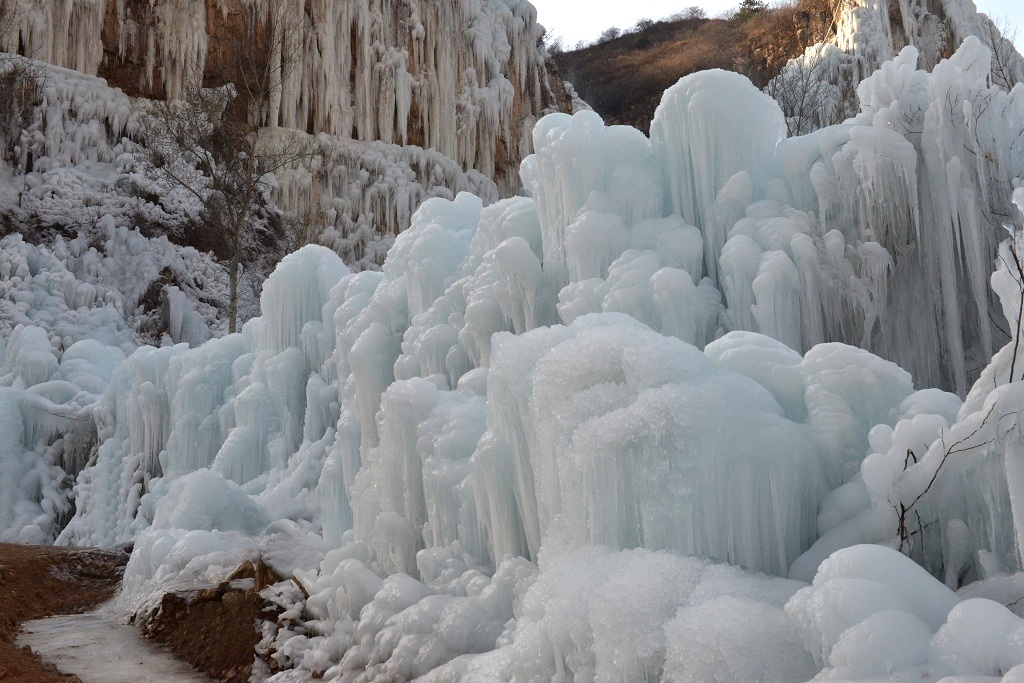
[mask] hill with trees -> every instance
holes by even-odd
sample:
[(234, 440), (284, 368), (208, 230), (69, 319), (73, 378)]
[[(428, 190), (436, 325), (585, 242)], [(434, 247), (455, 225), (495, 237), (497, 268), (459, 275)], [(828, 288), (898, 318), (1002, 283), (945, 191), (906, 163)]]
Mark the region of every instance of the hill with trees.
[(729, 16), (709, 18), (700, 7), (691, 7), (663, 20), (644, 19), (625, 31), (614, 28), (607, 29), (593, 44), (566, 49), (558, 42), (549, 46), (562, 77), (571, 82), (579, 95), (609, 123), (629, 125), (647, 131), (663, 92), (683, 76), (703, 70), (717, 68), (744, 73), (759, 87), (765, 87), (788, 61), (802, 54), (810, 45), (835, 39), (839, 0), (801, 0), (772, 8), (757, 0), (744, 0), (737, 12)]

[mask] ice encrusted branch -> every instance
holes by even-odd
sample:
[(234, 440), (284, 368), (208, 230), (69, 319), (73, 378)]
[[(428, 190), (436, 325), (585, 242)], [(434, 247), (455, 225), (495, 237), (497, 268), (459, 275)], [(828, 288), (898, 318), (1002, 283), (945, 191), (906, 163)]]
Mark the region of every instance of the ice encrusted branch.
[[(979, 443), (967, 445), (973, 438), (984, 431), (998, 404), (992, 404), (981, 423), (971, 432), (945, 448), (940, 460), (927, 484), (909, 504), (901, 502), (893, 506), (898, 516), (898, 529), (900, 542), (899, 549), (909, 556), (912, 550), (912, 540), (914, 536), (923, 534), (928, 525), (923, 521), (917, 504), (931, 491), (948, 460), (953, 456), (969, 452), (988, 445), (994, 441), (994, 437)], [(917, 528), (912, 531), (908, 528), (907, 521), (912, 512), (917, 522)], [(908, 468), (907, 464), (913, 455), (913, 451), (908, 450), (904, 471)], [(945, 434), (941, 434), (940, 440), (945, 446)], [(913, 459), (916, 466), (917, 462), (916, 455)]]

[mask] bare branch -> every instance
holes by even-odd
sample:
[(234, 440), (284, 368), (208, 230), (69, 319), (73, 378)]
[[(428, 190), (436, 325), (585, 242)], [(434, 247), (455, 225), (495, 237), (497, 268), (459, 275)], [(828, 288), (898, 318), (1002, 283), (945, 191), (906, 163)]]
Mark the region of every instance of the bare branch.
[(151, 102), (140, 126), (145, 145), (140, 151), (142, 165), (154, 176), (183, 189), (199, 202), (207, 230), (221, 238), (230, 257), (229, 274), (230, 297), (229, 332), (237, 329), (237, 292), (243, 236), (254, 215), (266, 205), (264, 198), (270, 188), (269, 177), (284, 168), (309, 161), (318, 151), (312, 139), (301, 135), (274, 138), (278, 145), (261, 143), (260, 124), (276, 125), (281, 92), (291, 72), (298, 67), (302, 17), (289, 17), (281, 3), (270, 3), (265, 17), (255, 17), (242, 37), (225, 47), (232, 59), (216, 60), (222, 65), (220, 73), (202, 72), (198, 64), (186, 69), (179, 100)]

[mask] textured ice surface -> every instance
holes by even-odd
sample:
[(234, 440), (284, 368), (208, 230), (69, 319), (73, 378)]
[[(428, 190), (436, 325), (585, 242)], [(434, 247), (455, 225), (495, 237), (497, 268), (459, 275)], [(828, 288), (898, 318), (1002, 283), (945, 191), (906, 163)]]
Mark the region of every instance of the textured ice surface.
[[(122, 349), (127, 358), (103, 359), (119, 328), (96, 321), (97, 341), (66, 346), (40, 322), (4, 334), (0, 423), (17, 438), (0, 445), (0, 518), (12, 535), (74, 543), (137, 542), (121, 596), (125, 609), (152, 606), (167, 587), (223, 579), (239, 562), (262, 555), (290, 579), (266, 591), (283, 616), (263, 626), (260, 650), (276, 664), (259, 675), (284, 682), (339, 676), (344, 680), (522, 681), (891, 679), (936, 681), (948, 676), (1001, 676), (1022, 665), (1020, 618), (1011, 610), (1020, 581), (1022, 442), (1018, 421), (1024, 353), (1007, 335), (1019, 329), (1021, 288), (1002, 222), (1020, 229), (1021, 163), (1013, 133), (1024, 121), (1022, 93), (989, 88), (981, 43), (968, 37), (957, 53), (927, 74), (910, 46), (861, 83), (861, 114), (847, 123), (783, 142), (783, 118), (776, 105), (735, 74), (707, 73), (685, 79), (666, 94), (652, 140), (586, 112), (544, 118), (534, 130), (535, 153), (521, 168), (530, 194), (491, 204), (466, 193), (424, 202), (392, 246), (381, 272), (351, 273), (334, 251), (311, 245), (286, 258), (262, 290), (262, 314), (237, 333), (203, 343)], [(15, 307), (31, 320), (43, 320), (23, 284), (39, 257), (25, 256), (2, 273)], [(172, 302), (170, 316), (183, 342), (194, 318)], [(90, 290), (60, 289), (74, 300)], [(78, 465), (54, 470), (65, 455)]]
[[(507, 195), (517, 190), (516, 162), (528, 153), (529, 127), (556, 102), (549, 79), (535, 7), (524, 0), (415, 0), (398, 8), (383, 0), (354, 3), (344, 0), (320, 0), (312, 4), (293, 0), (263, 0), (235, 5), (224, 1), (156, 0), (144, 9), (120, 1), (107, 12), (108, 2), (91, 0), (53, 1), (21, 3), (15, 26), (0, 39), (0, 52), (22, 52), (45, 62), (95, 75), (105, 63), (115, 71), (122, 61), (141, 70), (139, 87), (176, 98), (207, 62), (212, 30), (226, 30), (265, 32), (278, 72), (270, 77), (276, 84), (266, 102), (260, 103), (258, 125), (323, 133), (345, 139), (406, 146), (416, 134), (422, 146), (454, 160), (457, 168), (473, 169), (500, 182)], [(495, 173), (500, 148), (510, 156), (513, 167)], [(231, 40), (225, 40), (219, 59), (245, 59), (232, 53)]]

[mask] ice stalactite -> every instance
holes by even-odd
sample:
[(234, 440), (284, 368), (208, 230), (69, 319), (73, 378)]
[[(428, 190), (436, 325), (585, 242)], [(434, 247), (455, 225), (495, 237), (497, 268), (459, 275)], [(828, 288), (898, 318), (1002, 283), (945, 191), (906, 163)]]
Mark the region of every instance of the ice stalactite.
[(108, 0), (77, 0), (37, 2), (30, 0), (8, 0), (3, 8), (5, 20), (8, 16), (13, 29), (0, 36), (0, 51), (23, 55), (55, 65), (94, 75), (98, 72), (103, 56), (103, 44), (99, 37), (103, 30)]
[[(261, 55), (271, 70), (268, 101), (258, 104), (261, 125), (397, 145), (416, 144), (452, 158), (465, 170), (475, 169), (496, 182), (506, 196), (519, 189), (517, 164), (528, 152), (528, 132), (534, 121), (557, 106), (540, 42), (541, 32), (533, 5), (517, 0), (451, 0), (395, 4), (384, 1), (319, 0), (309, 3), (260, 0), (232, 3), (221, 0), (157, 0), (140, 7), (118, 0), (108, 10), (109, 0), (49, 1), (19, 4), (18, 25), (0, 49), (17, 53), (20, 41), (29, 57), (90, 74), (116, 74), (119, 65), (140, 63), (144, 68), (145, 87), (177, 98), (185, 85), (199, 81), (210, 60), (232, 61), (230, 42), (210, 47), (211, 32), (235, 32), (234, 42), (240, 45), (253, 35), (264, 36), (269, 55)], [(112, 36), (117, 44), (103, 45)]]
[[(173, 235), (198, 218), (202, 209), (188, 190), (153, 178), (145, 171), (137, 118), (145, 115), (143, 105), (94, 77), (35, 63), (41, 74), (39, 100), (31, 109), (31, 122), (7, 148), (14, 156), (6, 160), (16, 177), (1, 190), (10, 211), (19, 218), (88, 232), (106, 231), (111, 223), (128, 229), (144, 224), (159, 224)], [(296, 137), (310, 141), (318, 153), (279, 171), (274, 182), (273, 202), (312, 240), (336, 250), (349, 264), (361, 268), (379, 268), (395, 236), (409, 225), (413, 211), (426, 199), (437, 196), (450, 198), (466, 190), (491, 203), (500, 196), (495, 183), (476, 171), (465, 172), (455, 161), (433, 150), (324, 136), (313, 138), (298, 131), (276, 128), (261, 131), (261, 144), (285, 149)], [(193, 305), (203, 307), (206, 302), (193, 300)], [(11, 61), (0, 62), (0, 69), (15, 62)]]
[(37, 69), (41, 72), (35, 86), (41, 89), (35, 99), (32, 119), (17, 148), (20, 153), (12, 165), (25, 170), (26, 158), (46, 157), (63, 165), (74, 166), (92, 161), (111, 163), (124, 151), (120, 141), (130, 131), (133, 109), (131, 100), (121, 92), (107, 87), (101, 79), (60, 68), (49, 67), (23, 58), (13, 58), (0, 64), (0, 70), (15, 68), (18, 61), (27, 69)]
[[(147, 78), (150, 84), (154, 82), (156, 70), (159, 65), (164, 93), (168, 98), (179, 98), (188, 84), (201, 83), (208, 50), (207, 13), (213, 9), (210, 2), (190, 0), (157, 0), (151, 3), (152, 25), (148, 26), (146, 65)], [(122, 17), (125, 0), (117, 0), (118, 15)], [(119, 47), (125, 44), (126, 39), (119, 37)], [(122, 24), (119, 33), (130, 27)], [(222, 5), (225, 0), (216, 0)]]
[[(860, 68), (859, 80), (870, 74), (883, 63), (892, 59), (898, 49), (894, 49), (889, 9), (891, 0), (854, 0), (839, 13), (836, 29), (837, 33), (836, 40), (839, 49), (857, 58)], [(896, 0), (902, 7), (908, 0)]]
[[(465, 172), (451, 159), (433, 150), (374, 142), (364, 142), (321, 135), (311, 140), (317, 151), (310, 159), (302, 159), (277, 173), (275, 203), (309, 229), (312, 240), (334, 249), (348, 264), (361, 268), (379, 268), (395, 237), (410, 224), (413, 212), (427, 199), (434, 197), (452, 198), (460, 192), (469, 192), (490, 203), (498, 199), (498, 189), (492, 181), (476, 171)], [(263, 130), (261, 144), (287, 149), (290, 141), (305, 134), (284, 129)]]

